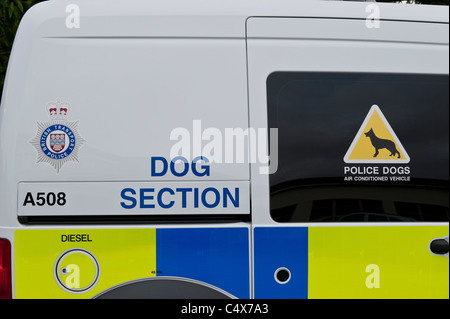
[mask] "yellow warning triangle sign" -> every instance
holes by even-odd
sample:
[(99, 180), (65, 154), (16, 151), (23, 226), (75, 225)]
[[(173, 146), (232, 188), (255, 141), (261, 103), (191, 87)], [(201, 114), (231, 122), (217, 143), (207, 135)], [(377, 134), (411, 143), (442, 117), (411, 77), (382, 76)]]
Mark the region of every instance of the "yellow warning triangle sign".
[(344, 163), (371, 163), (375, 164), (392, 163), (409, 163), (410, 159), (407, 153), (378, 106), (373, 104), (347, 152), (344, 158)]

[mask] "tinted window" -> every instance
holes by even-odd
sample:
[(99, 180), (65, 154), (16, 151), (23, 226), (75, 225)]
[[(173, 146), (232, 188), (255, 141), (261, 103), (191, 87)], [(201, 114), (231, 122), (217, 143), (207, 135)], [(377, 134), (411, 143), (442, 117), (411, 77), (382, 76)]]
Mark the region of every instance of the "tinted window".
[[(382, 74), (317, 73), (277, 72), (270, 75), (267, 81), (268, 119), (269, 127), (278, 129), (278, 171), (270, 175), (271, 201), (271, 215), (278, 222), (377, 221), (401, 222), (406, 221), (449, 221), (449, 193), (449, 106), (448, 75)], [(370, 163), (348, 162), (344, 160), (356, 140), (365, 145), (367, 154), (360, 157)], [(372, 119), (366, 123), (374, 104), (385, 119), (385, 132), (379, 128), (373, 129), (373, 136), (369, 131)], [(408, 162), (404, 160), (406, 153), (409, 157)], [(379, 161), (384, 156), (387, 162)]]

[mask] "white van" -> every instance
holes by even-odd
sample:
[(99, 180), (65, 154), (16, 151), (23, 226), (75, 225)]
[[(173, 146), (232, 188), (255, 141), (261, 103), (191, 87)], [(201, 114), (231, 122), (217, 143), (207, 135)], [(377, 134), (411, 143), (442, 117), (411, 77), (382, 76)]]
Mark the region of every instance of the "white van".
[(0, 108), (0, 298), (341, 298), (449, 298), (449, 7), (355, 2), (267, 0), (72, 0), (41, 2), (27, 12), (19, 27), (11, 55)]

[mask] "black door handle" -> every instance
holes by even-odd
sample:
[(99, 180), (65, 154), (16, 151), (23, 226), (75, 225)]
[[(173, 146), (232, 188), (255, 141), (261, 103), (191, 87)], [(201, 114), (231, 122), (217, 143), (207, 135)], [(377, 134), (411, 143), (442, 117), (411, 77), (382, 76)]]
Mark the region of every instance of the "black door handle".
[(441, 239), (434, 239), (431, 241), (429, 246), (432, 253), (442, 255), (449, 253), (449, 242), (445, 239), (439, 238)]

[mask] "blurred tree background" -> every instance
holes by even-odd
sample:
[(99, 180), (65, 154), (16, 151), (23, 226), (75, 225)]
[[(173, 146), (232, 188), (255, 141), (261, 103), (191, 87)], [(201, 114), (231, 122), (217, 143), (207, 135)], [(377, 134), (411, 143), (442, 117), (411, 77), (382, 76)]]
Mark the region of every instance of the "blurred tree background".
[[(44, 0), (0, 0), (0, 97), (3, 90), (4, 79), (9, 58), (10, 53), (14, 39), (15, 34), (20, 21), (25, 12), (32, 6), (37, 3)], [(426, 4), (449, 5), (449, 0), (407, 0), (403, 1), (395, 0), (397, 1), (389, 0), (377, 0), (377, 2), (398, 2), (413, 3)]]
[(10, 53), (19, 22), (24, 14), (30, 7), (39, 2), (44, 0), (0, 0), (0, 90), (0, 97), (3, 87), (5, 75)]

